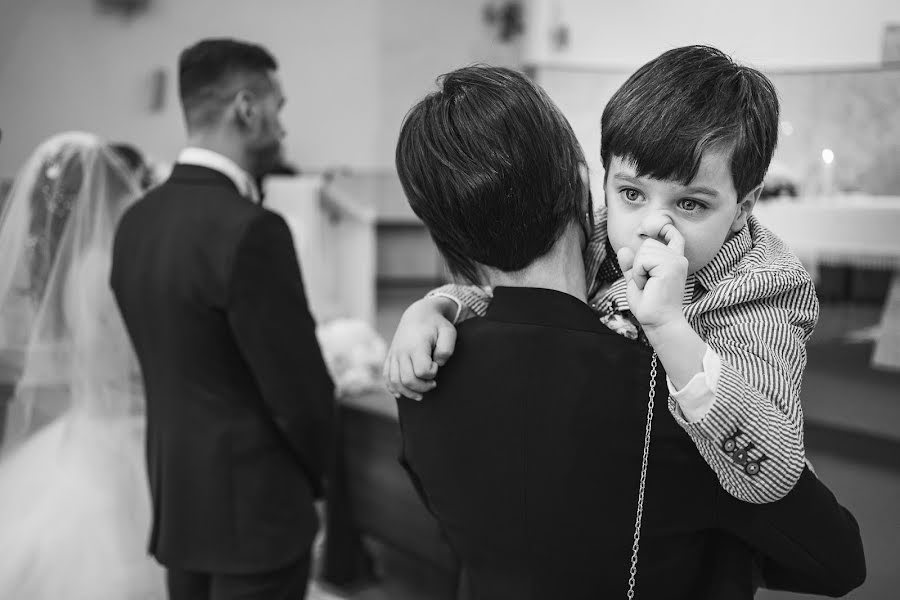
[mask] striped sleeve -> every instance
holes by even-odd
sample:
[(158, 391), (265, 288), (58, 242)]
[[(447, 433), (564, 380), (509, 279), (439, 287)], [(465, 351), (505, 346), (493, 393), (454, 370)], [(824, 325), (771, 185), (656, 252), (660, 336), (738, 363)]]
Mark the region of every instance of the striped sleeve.
[[(438, 296), (450, 298), (454, 300), (463, 307), (478, 316), (485, 316), (492, 297), (490, 287), (481, 288), (473, 285), (446, 284), (428, 292), (425, 297), (433, 297)], [(464, 320), (466, 317), (465, 311), (458, 311), (456, 322), (458, 322), (461, 315)]]
[[(806, 364), (806, 344), (818, 319), (818, 303), (812, 281), (804, 274), (795, 279), (793, 285), (782, 285), (776, 293), (742, 302), (737, 297), (742, 291), (758, 289), (752, 280), (753, 276), (735, 278), (724, 292), (730, 294), (737, 302), (700, 314), (693, 325), (721, 359), (721, 371), (711, 411), (700, 421), (689, 423), (682, 419), (673, 399), (668, 399), (672, 414), (693, 440), (706, 461), (716, 473), (723, 488), (737, 499), (754, 503), (773, 502), (785, 496), (798, 480), (805, 464), (802, 411), (800, 401), (801, 380)], [(771, 278), (766, 274), (755, 273), (757, 277)]]

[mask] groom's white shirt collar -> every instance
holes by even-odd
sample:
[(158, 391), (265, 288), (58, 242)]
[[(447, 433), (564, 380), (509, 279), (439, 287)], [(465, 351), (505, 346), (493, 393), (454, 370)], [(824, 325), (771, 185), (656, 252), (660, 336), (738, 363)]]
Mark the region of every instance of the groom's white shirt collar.
[(205, 167), (222, 173), (232, 180), (239, 193), (255, 202), (259, 202), (259, 191), (252, 177), (231, 159), (219, 153), (204, 148), (194, 147), (186, 147), (179, 154), (176, 163)]

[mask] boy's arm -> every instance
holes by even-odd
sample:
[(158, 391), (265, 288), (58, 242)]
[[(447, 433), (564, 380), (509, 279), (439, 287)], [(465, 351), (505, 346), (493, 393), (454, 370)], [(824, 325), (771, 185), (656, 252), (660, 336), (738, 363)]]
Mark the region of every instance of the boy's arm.
[(456, 324), (473, 316), (484, 316), (491, 301), (491, 295), (490, 288), (483, 288), (472, 285), (446, 284), (427, 293), (425, 298), (441, 297), (446, 298), (454, 302), (457, 307), (457, 312), (451, 323)]
[[(688, 262), (684, 255), (684, 239), (668, 218), (659, 217), (642, 224), (650, 237), (644, 240), (636, 252), (628, 248), (619, 249), (618, 259), (626, 280), (629, 307), (639, 322), (674, 385), (681, 390), (712, 362), (719, 367), (713, 398), (701, 410), (689, 411), (684, 398), (669, 398), (669, 408), (718, 477), (724, 489), (739, 499), (755, 503), (771, 502), (786, 495), (795, 484), (805, 463), (799, 393), (801, 376), (806, 363), (805, 344), (818, 317), (818, 306), (811, 279), (799, 265), (743, 271), (724, 279), (687, 310), (681, 308)], [(715, 354), (715, 361), (706, 361), (707, 345)]]
[[(694, 326), (703, 333), (709, 346), (718, 358), (719, 371), (712, 404), (703, 418), (695, 422), (687, 422), (674, 399), (669, 398), (669, 407), (674, 417), (690, 436), (707, 462), (716, 473), (724, 489), (737, 498), (752, 503), (772, 502), (786, 495), (797, 481), (805, 465), (800, 386), (806, 363), (806, 343), (818, 318), (818, 305), (811, 279), (801, 278), (793, 287), (770, 296), (702, 314), (696, 318)], [(743, 284), (735, 281), (734, 290)]]
[(454, 324), (471, 316), (485, 314), (490, 301), (489, 291), (477, 287), (451, 284), (435, 289), (406, 309), (397, 327), (384, 364), (383, 373), (387, 389), (396, 397), (404, 396), (416, 400), (422, 400), (422, 395), (435, 387), (437, 371), (452, 355), (455, 345), (456, 333)]
[[(402, 317), (390, 346), (383, 372), (388, 390), (395, 396), (404, 396), (418, 400), (422, 399), (422, 394), (433, 389), (438, 367), (444, 364), (453, 352), (455, 341), (455, 324), (474, 316), (485, 316), (491, 300), (491, 289), (470, 285), (448, 284), (430, 291), (426, 296), (409, 307)], [(593, 228), (583, 253), (590, 296), (596, 292), (597, 275), (606, 256), (607, 224), (607, 214), (605, 206), (596, 206), (593, 215)]]

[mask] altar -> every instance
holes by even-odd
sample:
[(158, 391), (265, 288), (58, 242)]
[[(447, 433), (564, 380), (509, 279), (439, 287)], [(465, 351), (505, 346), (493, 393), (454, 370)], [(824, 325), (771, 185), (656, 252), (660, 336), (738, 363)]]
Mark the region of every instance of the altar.
[(900, 196), (845, 195), (841, 196), (774, 199), (758, 203), (753, 212), (761, 222), (783, 239), (815, 275), (819, 264), (842, 265), (890, 271), (893, 275), (875, 341), (875, 350), (871, 363), (873, 367), (900, 371)]

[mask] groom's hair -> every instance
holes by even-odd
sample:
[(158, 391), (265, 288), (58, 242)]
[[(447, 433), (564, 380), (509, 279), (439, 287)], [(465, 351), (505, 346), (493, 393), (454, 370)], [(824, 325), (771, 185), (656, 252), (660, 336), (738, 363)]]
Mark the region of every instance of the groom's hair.
[(587, 191), (581, 172), (586, 159), (568, 122), (544, 91), (522, 74), (505, 68), (477, 65), (456, 70), (437, 78), (438, 89), (414, 105), (404, 119), (396, 149), (396, 168), (412, 211), (424, 222), (454, 277), (479, 284), (478, 263), (508, 272), (522, 270), (550, 250), (568, 225), (583, 218), (581, 202)]
[(203, 40), (183, 50), (179, 58), (179, 92), (189, 131), (206, 128), (216, 123), (227, 105), (231, 102), (238, 91), (248, 89), (263, 94), (271, 89), (268, 73), (277, 70), (277, 61), (266, 49), (259, 45), (226, 38), (213, 38)]

